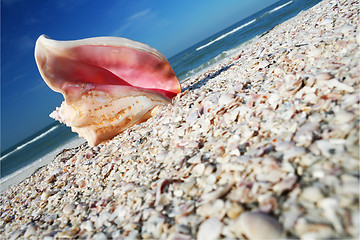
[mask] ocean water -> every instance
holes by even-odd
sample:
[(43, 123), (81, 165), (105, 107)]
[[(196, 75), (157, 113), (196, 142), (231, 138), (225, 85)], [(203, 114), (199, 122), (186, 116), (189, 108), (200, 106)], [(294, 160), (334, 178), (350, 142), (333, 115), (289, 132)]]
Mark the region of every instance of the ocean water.
[(73, 139), (77, 138), (77, 134), (71, 132), (70, 128), (62, 124), (58, 123), (55, 123), (51, 125), (34, 134), (30, 137), (24, 140), (15, 146), (1, 153), (0, 161), (1, 167), (1, 179), (8, 177), (12, 174), (19, 171), (35, 161), (39, 161), (46, 155), (50, 152), (56, 150), (62, 151), (61, 146), (65, 144)]
[(282, 0), (242, 20), (215, 34), (209, 37), (189, 48), (177, 54), (169, 59), (169, 61), (180, 81), (182, 81), (208, 68), (237, 51), (250, 40), (260, 36), (286, 20), (296, 16), (299, 12), (307, 9), (322, 1), (320, 0)]
[[(247, 43), (253, 39), (259, 37), (280, 23), (297, 15), (300, 11), (308, 9), (322, 0), (282, 0), (248, 17), (209, 37), (189, 48), (179, 53), (168, 59), (180, 81), (183, 81), (209, 68), (213, 65), (236, 52)], [(61, 152), (64, 145), (73, 139), (77, 138), (77, 134), (72, 133), (70, 129), (63, 124), (54, 123), (14, 146), (2, 152), (0, 159), (1, 170), (0, 175), (1, 178), (0, 183), (6, 179), (10, 178), (16, 174), (21, 174), (21, 171), (31, 164), (35, 164), (50, 152), (54, 151)]]

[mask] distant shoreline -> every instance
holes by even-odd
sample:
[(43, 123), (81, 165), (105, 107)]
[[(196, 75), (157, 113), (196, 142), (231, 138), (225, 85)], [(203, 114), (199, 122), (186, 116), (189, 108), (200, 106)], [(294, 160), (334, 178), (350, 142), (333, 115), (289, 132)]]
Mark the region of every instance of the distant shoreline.
[(24, 145), (25, 144), (43, 133), (56, 126), (60, 124), (57, 122), (53, 122), (53, 123), (47, 126), (40, 130), (23, 140), (10, 147), (5, 150), (1, 152), (1, 157), (3, 157), (7, 154), (15, 150), (20, 146)]
[(45, 155), (38, 160), (22, 168), (11, 174), (10, 175), (0, 179), (0, 192), (2, 192), (12, 186), (20, 183), (24, 180), (29, 177), (38, 169), (45, 166), (53, 161), (56, 155), (57, 155), (64, 149), (77, 147), (85, 142), (85, 140), (81, 138), (75, 138)]

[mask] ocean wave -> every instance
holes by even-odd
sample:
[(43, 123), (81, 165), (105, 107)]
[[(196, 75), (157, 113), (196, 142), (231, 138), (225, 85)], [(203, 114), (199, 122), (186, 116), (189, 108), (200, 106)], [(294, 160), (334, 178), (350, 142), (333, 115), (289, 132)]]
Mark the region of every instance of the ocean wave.
[(197, 48), (196, 51), (198, 51), (204, 48), (209, 46), (214, 43), (228, 36), (228, 35), (232, 34), (249, 25), (255, 22), (257, 20), (255, 19), (252, 20), (232, 30), (231, 31), (224, 34), (215, 39), (216, 40), (211, 41), (208, 43), (204, 45)]
[[(18, 176), (22, 175), (21, 179), (23, 179), (28, 176), (24, 177), (24, 173), (29, 170), (33, 170), (29, 173), (31, 174), (37, 169), (49, 163), (49, 161), (53, 160), (58, 153), (61, 152), (62, 149), (66, 148), (73, 147), (73, 145), (79, 143), (80, 145), (79, 139), (78, 137), (74, 137), (66, 143), (59, 145), (58, 147), (41, 157), (27, 165), (18, 169), (10, 174), (1, 178), (0, 179), (0, 184), (4, 189), (8, 188), (5, 186), (4, 188), (3, 184), (12, 179), (14, 179)], [(44, 133), (48, 133), (51, 129), (46, 132)]]
[(272, 13), (292, 3), (293, 3), (293, 0), (292, 0), (288, 2), (273, 9), (268, 12), (268, 13)]
[(293, 1), (293, 0), (290, 1), (285, 3), (267, 12), (261, 16), (246, 23), (226, 33), (211, 41), (195, 49), (198, 51), (209, 46), (218, 41), (234, 33), (251, 24), (263, 17), (265, 17), (264, 16), (279, 10), (280, 9), (294, 2)]
[(16, 152), (30, 144), (36, 141), (45, 136), (51, 132), (53, 131), (61, 125), (56, 125), (45, 132), (36, 137), (20, 146), (17, 147), (17, 148), (3, 156), (1, 156), (0, 161), (0, 163), (3, 159)]
[(209, 67), (223, 59), (227, 56), (227, 52), (225, 51), (210, 60), (191, 70), (186, 73), (185, 78), (187, 78), (193, 76), (193, 75), (198, 73), (202, 71), (202, 70), (206, 70)]
[(251, 39), (243, 43), (242, 43), (235, 47), (228, 50), (222, 52), (215, 57), (195, 68), (181, 75), (179, 79), (180, 81), (181, 82), (198, 74), (201, 74), (205, 72), (214, 65), (226, 60), (231, 57), (235, 54), (239, 52), (253, 42), (257, 40), (258, 40), (259, 36), (256, 36)]

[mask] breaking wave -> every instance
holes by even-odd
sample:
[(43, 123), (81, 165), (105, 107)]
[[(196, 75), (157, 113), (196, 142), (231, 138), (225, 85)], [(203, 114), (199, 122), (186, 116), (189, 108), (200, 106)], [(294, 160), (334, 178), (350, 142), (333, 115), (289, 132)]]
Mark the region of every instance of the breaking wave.
[(256, 36), (251, 39), (243, 43), (242, 43), (235, 47), (228, 50), (222, 52), (215, 57), (205, 62), (199, 66), (193, 69), (182, 74), (179, 78), (180, 82), (181, 82), (195, 75), (200, 73), (205, 72), (214, 65), (233, 57), (234, 54), (239, 52), (253, 42), (259, 39), (259, 36)]
[(45, 132), (43, 133), (38, 136), (37, 136), (31, 140), (17, 147), (12, 151), (8, 153), (3, 156), (1, 156), (0, 161), (0, 162), (5, 158), (19, 150), (36, 141), (45, 136), (51, 132), (53, 131), (61, 125), (56, 125)]
[(198, 51), (218, 41), (226, 37), (231, 34), (232, 34), (249, 25), (255, 22), (257, 20), (255, 19), (254, 19), (250, 21), (249, 22), (242, 25), (220, 36), (214, 40), (204, 45), (197, 48), (196, 51)]
[(273, 9), (268, 12), (268, 13), (272, 13), (292, 3), (293, 3), (293, 0), (292, 0), (288, 2)]
[(276, 11), (294, 2), (293, 1), (293, 0), (290, 1), (285, 3), (267, 12), (261, 16), (246, 23), (226, 33), (211, 41), (195, 49), (198, 51), (209, 46), (218, 41), (236, 32), (253, 23), (266, 15), (267, 15)]

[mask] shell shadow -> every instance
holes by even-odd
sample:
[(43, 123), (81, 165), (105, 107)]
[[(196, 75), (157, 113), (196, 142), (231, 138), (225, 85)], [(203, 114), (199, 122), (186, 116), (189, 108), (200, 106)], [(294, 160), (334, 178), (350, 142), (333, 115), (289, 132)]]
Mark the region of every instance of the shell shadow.
[(212, 73), (209, 73), (205, 74), (205, 76), (199, 80), (198, 80), (187, 86), (182, 89), (182, 92), (184, 92), (188, 90), (192, 90), (200, 88), (205, 85), (206, 85), (209, 80), (214, 78), (216, 77), (223, 72), (228, 70), (230, 67), (234, 65), (234, 63), (231, 63), (231, 64), (223, 66), (223, 67)]

